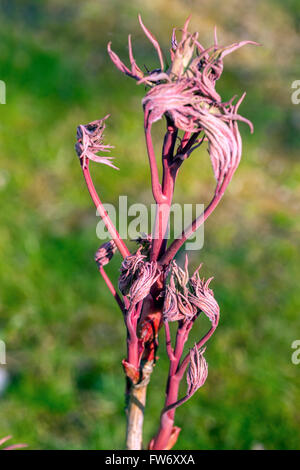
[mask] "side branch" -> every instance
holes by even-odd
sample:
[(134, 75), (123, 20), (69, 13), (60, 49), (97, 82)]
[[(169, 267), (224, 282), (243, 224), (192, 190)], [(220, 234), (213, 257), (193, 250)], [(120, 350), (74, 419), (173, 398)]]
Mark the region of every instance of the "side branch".
[[(187, 354), (178, 368), (176, 375), (177, 376), (179, 380), (181, 380), (183, 376), (190, 361), (190, 356), (191, 355)], [(211, 327), (210, 329), (202, 338), (196, 345), (198, 350), (206, 344), (206, 343), (213, 334), (217, 326), (217, 323), (216, 325)]]
[(99, 271), (103, 278), (108, 288), (117, 302), (122, 312), (124, 313), (124, 304), (108, 276), (103, 267), (100, 267)]
[(88, 166), (88, 161), (86, 166), (82, 168), (83, 174), (91, 197), (96, 207), (98, 212), (104, 223), (112, 239), (113, 239), (123, 258), (127, 257), (130, 253), (124, 242), (121, 238), (118, 232), (113, 224), (98, 195), (93, 183)]
[(215, 209), (219, 203), (222, 197), (229, 182), (226, 177), (219, 191), (216, 192), (213, 198), (202, 214), (201, 214), (194, 220), (190, 226), (184, 229), (182, 233), (180, 238), (174, 240), (171, 244), (168, 249), (159, 261), (160, 265), (165, 265), (169, 263), (174, 257), (178, 251), (182, 246), (185, 242), (205, 221), (209, 216)]

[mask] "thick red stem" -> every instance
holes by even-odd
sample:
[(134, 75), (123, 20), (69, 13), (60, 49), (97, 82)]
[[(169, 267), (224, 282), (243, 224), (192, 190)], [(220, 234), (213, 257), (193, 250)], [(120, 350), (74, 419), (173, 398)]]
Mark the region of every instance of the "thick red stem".
[[(160, 426), (159, 430), (152, 443), (152, 450), (165, 450), (167, 447), (173, 430), (174, 424), (175, 408), (167, 411), (164, 410), (174, 403), (176, 403), (178, 399), (179, 388), (181, 379), (176, 374), (185, 343), (187, 339), (187, 329), (185, 325), (182, 325), (177, 331), (175, 347), (173, 357), (170, 361), (169, 375), (168, 379), (165, 403), (164, 408), (161, 415)], [(167, 341), (171, 340), (170, 339), (167, 327), (166, 331), (167, 335)]]
[[(154, 232), (153, 237), (153, 241), (150, 260), (155, 261), (161, 256), (165, 246), (164, 242), (168, 226), (170, 211), (174, 189), (175, 181), (177, 173), (172, 167), (173, 154), (177, 136), (177, 128), (167, 119), (167, 130), (164, 141), (162, 155), (163, 174), (162, 183), (162, 197), (166, 197), (164, 202), (157, 201), (157, 206)], [(150, 128), (148, 132), (152, 132)]]
[[(163, 412), (161, 416), (160, 425), (159, 431), (153, 441), (151, 449), (156, 450), (163, 450), (167, 449), (174, 426), (174, 422), (175, 408), (166, 412)], [(169, 390), (165, 402), (165, 406), (168, 406), (173, 403), (177, 401), (179, 391), (180, 381), (176, 375), (174, 375), (169, 378), (169, 382), (168, 386)]]

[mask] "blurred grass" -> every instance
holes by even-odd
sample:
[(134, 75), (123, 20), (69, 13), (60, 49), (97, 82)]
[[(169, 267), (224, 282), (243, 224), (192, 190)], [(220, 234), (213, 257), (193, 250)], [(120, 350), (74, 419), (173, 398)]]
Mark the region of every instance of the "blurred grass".
[[(242, 162), (219, 208), (206, 224), (204, 250), (193, 254), (193, 264), (203, 261), (204, 276), (214, 275), (213, 287), (221, 308), (221, 323), (207, 350), (209, 377), (205, 387), (177, 412), (176, 424), (183, 428), (176, 449), (250, 449), (260, 445), (267, 449), (299, 449), (299, 367), (291, 363), (291, 343), (300, 336), (300, 282), (299, 225), (300, 193), (299, 135), (300, 119), (299, 107), (291, 104), (291, 82), (299, 78), (299, 1), (257, 1), (191, 1), (175, 0), (172, 5), (166, 0), (121, 2), (117, 0), (59, 1), (1, 1), (0, 78), (7, 84), (7, 104), (1, 106), (0, 135), (0, 201), (2, 221), (0, 231), (0, 336), (7, 344), (7, 365), (2, 367), (8, 374), (8, 384), (0, 397), (0, 435), (12, 434), (31, 448), (48, 449), (106, 449), (123, 447), (125, 424), (123, 396), (124, 379), (120, 363), (125, 354), (124, 326), (119, 312), (105, 289), (94, 265), (93, 254), (97, 247), (95, 211), (89, 199), (73, 149), (77, 125), (111, 114), (106, 137), (116, 147), (114, 154), (121, 171), (112, 174), (108, 167), (95, 167), (95, 178), (104, 202), (116, 203), (120, 194), (127, 194), (130, 202), (150, 203), (149, 173), (145, 152), (140, 101), (144, 90), (118, 73), (108, 59), (105, 46), (110, 39), (122, 57), (126, 57), (126, 36), (132, 31), (137, 62), (156, 67), (154, 51), (137, 26), (137, 12), (142, 12), (145, 21), (167, 49), (172, 26), (181, 26), (186, 16), (192, 11), (192, 27), (200, 32), (199, 40), (207, 46), (211, 44), (213, 27), (217, 23), (221, 43), (251, 38), (262, 43), (264, 48), (245, 48), (226, 58), (224, 74), (218, 88), (225, 100), (246, 90), (247, 96), (240, 112), (254, 122), (255, 132), (251, 137), (246, 126), (241, 125), (244, 147)], [(206, 151), (201, 151), (186, 163), (177, 187), (175, 202), (206, 202), (214, 186)], [(155, 433), (163, 397), (162, 388), (167, 372), (167, 362), (163, 346), (149, 389), (145, 428), (145, 442)], [(108, 269), (116, 282), (120, 258), (115, 258)]]

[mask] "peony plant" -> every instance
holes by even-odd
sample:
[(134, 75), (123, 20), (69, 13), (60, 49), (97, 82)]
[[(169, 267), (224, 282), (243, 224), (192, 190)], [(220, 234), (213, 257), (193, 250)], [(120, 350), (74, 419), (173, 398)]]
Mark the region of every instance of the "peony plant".
[[(176, 28), (172, 33), (169, 63), (167, 63), (157, 40), (138, 16), (141, 28), (156, 50), (159, 63), (158, 69), (143, 71), (136, 63), (132, 49), (131, 36), (128, 37), (129, 67), (124, 63), (108, 44), (108, 54), (118, 70), (147, 88), (143, 101), (145, 139), (150, 168), (152, 193), (156, 206), (155, 223), (151, 234), (143, 234), (136, 240), (138, 245), (136, 252), (130, 253), (107, 213), (93, 183), (90, 171), (90, 162), (104, 163), (114, 169), (113, 158), (106, 155), (113, 147), (104, 143), (104, 132), (108, 116), (78, 127), (76, 150), (90, 195), (112, 239), (100, 246), (94, 258), (99, 271), (122, 312), (127, 334), (127, 357), (122, 361), (126, 379), (127, 426), (126, 439), (127, 449), (141, 449), (143, 445), (142, 437), (143, 421), (147, 387), (155, 364), (159, 330), (163, 327), (165, 335), (165, 345), (170, 364), (166, 385), (165, 401), (157, 432), (148, 446), (149, 449), (164, 450), (172, 449), (177, 440), (181, 429), (174, 424), (176, 409), (188, 400), (206, 382), (208, 370), (205, 354), (206, 344), (218, 326), (220, 310), (210, 285), (212, 278), (206, 280), (200, 276), (201, 264), (192, 275), (189, 271), (187, 254), (183, 268), (178, 265), (175, 256), (186, 241), (212, 213), (219, 203), (239, 164), (242, 152), (242, 144), (238, 123), (245, 122), (253, 130), (251, 122), (239, 114), (239, 108), (246, 94), (224, 102), (216, 90), (216, 84), (223, 72), (223, 60), (229, 54), (247, 44), (258, 45), (252, 41), (244, 41), (226, 46), (219, 45), (215, 29), (213, 45), (205, 49), (198, 40), (198, 33), (190, 33), (188, 29), (190, 17), (186, 21), (177, 40)], [(215, 189), (205, 210), (168, 247), (166, 235), (176, 180), (183, 164), (200, 145), (206, 144), (216, 182)], [(152, 137), (152, 125), (158, 120), (164, 120), (166, 128), (161, 154), (162, 176), (161, 182)], [(208, 317), (209, 327), (202, 337), (184, 353), (191, 329), (200, 315)], [(104, 269), (118, 249), (122, 257), (118, 287), (114, 286)], [(186, 394), (179, 398), (179, 387), (185, 376), (187, 384)], [(170, 323), (175, 323), (175, 334), (172, 339)]]

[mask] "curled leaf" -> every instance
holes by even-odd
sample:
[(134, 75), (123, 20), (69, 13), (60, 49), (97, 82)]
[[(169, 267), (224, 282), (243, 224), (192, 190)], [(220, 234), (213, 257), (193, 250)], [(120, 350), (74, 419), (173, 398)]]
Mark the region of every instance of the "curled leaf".
[(104, 266), (107, 265), (112, 258), (117, 249), (115, 242), (112, 240), (101, 245), (95, 254), (94, 258), (97, 265), (99, 269)]
[(197, 345), (195, 345), (190, 351), (190, 361), (189, 368), (187, 374), (187, 386), (188, 384), (187, 394), (190, 398), (205, 382), (208, 374), (208, 368), (207, 363), (204, 356), (205, 349), (198, 350)]
[(108, 152), (113, 147), (109, 145), (104, 145), (103, 140), (103, 134), (105, 127), (105, 120), (110, 116), (108, 115), (103, 118), (103, 119), (94, 121), (86, 125), (79, 125), (77, 129), (77, 142), (75, 148), (77, 154), (81, 162), (82, 167), (86, 168), (87, 164), (87, 160), (91, 160), (95, 162), (102, 163), (111, 167), (115, 169), (119, 169), (113, 165), (111, 161), (114, 157), (100, 156), (97, 155), (98, 152)]

